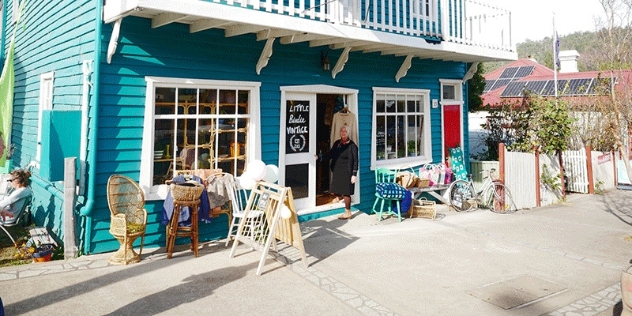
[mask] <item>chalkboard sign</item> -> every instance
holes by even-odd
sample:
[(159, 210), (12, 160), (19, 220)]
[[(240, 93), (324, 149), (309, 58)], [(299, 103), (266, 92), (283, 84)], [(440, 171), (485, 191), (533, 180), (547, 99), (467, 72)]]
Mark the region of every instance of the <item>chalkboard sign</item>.
[(309, 114), (310, 108), (309, 101), (304, 101), (288, 100), (286, 106), (286, 154), (301, 153), (309, 152)]
[(450, 160), (452, 172), (453, 172), (454, 180), (467, 180), (467, 171), (464, 162), (463, 153), (460, 147), (450, 148)]

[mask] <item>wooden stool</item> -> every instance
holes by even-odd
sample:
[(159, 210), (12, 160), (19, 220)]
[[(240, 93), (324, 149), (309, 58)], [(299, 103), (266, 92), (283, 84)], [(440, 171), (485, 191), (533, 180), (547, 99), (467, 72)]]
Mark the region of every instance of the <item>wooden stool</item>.
[[(198, 250), (198, 209), (200, 202), (199, 200), (193, 201), (182, 201), (174, 200), (174, 210), (170, 221), (166, 229), (166, 233), (167, 239), (166, 244), (167, 258), (171, 260), (176, 237), (191, 237), (191, 249), (194, 253), (195, 257), (199, 257)], [(183, 207), (189, 207), (190, 210), (191, 226), (179, 226), (179, 216)]]

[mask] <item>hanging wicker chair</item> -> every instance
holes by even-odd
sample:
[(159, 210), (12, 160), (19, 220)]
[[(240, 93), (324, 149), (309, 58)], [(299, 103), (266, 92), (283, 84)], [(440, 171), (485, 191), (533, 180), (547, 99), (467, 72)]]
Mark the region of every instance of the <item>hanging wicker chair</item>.
[[(121, 244), (120, 248), (108, 261), (113, 264), (125, 264), (134, 263), (140, 261), (143, 247), (147, 218), (147, 212), (144, 208), (145, 200), (144, 194), (136, 182), (128, 177), (121, 175), (113, 175), (108, 179), (107, 190), (107, 196), (108, 204), (111, 214), (110, 232)], [(141, 237), (140, 245), (140, 249), (138, 253), (134, 251), (132, 246), (137, 237)]]

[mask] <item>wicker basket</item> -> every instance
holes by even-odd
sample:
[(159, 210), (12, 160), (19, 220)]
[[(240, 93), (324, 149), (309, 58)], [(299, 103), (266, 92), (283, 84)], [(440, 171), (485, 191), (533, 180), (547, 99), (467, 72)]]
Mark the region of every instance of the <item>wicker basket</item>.
[(203, 184), (186, 182), (181, 184), (175, 184), (173, 183), (170, 185), (172, 197), (178, 201), (195, 201), (199, 199), (204, 189)]
[(429, 201), (424, 198), (418, 200), (414, 200), (411, 210), (410, 214), (410, 218), (417, 217), (429, 218), (433, 220), (436, 218), (436, 210), (434, 201)]
[(398, 170), (396, 174), (396, 183), (408, 189), (417, 186), (417, 177), (412, 168), (407, 168), (410, 170)]
[(425, 188), (430, 186), (430, 179), (426, 178), (417, 178), (416, 186), (419, 188)]

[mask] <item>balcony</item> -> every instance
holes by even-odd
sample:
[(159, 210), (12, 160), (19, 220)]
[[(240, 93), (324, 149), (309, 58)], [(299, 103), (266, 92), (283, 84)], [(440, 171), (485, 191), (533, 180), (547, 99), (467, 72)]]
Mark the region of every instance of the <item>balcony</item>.
[(343, 49), (347, 55), (350, 51), (377, 52), (386, 55), (407, 56), (465, 62), (476, 62), (518, 59), (515, 46), (511, 39), (511, 12), (473, 0), (245, 0), (107, 0), (104, 5), (103, 18), (105, 23), (118, 23), (126, 16), (135, 16), (151, 19), (153, 29), (171, 23), (187, 23), (191, 33), (213, 28), (223, 28), (226, 37), (255, 33), (258, 40), (279, 41), (282, 45), (308, 41), (311, 47), (328, 46), (332, 49)]

